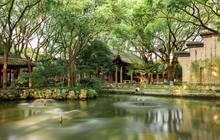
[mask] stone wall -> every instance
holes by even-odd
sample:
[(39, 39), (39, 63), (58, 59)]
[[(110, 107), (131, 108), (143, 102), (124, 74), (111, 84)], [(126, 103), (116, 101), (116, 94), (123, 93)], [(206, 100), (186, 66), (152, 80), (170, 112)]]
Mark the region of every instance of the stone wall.
[(182, 81), (185, 83), (193, 83), (212, 84), (220, 84), (220, 42), (218, 39), (219, 36), (214, 35), (210, 35), (206, 36), (203, 36), (203, 42), (204, 46), (202, 47), (189, 47), (190, 57), (179, 57), (178, 60), (180, 64), (182, 67), (182, 74), (183, 72)]
[(1, 90), (0, 93), (0, 100), (11, 100), (30, 99), (47, 99), (64, 100), (84, 100), (92, 98), (96, 98), (98, 94), (97, 93), (94, 89), (77, 89), (73, 90), (69, 89), (51, 88), (46, 88), (48, 89), (33, 89), (15, 90)]
[(220, 57), (220, 41), (219, 41), (217, 36), (213, 36), (213, 35), (211, 36), (207, 36), (203, 38), (203, 41), (204, 47), (197, 47), (193, 48), (193, 47), (189, 49), (190, 55), (190, 60), (191, 62), (199, 60), (216, 59), (214, 58)]
[(220, 57), (220, 41), (218, 40), (218, 36), (215, 36), (211, 35), (213, 36), (208, 36), (203, 38), (204, 47), (205, 55), (203, 56), (203, 60), (207, 59), (211, 59), (215, 58), (214, 59), (218, 57)]
[[(220, 57), (211, 60), (209, 59), (197, 61), (192, 62), (191, 71), (191, 78), (190, 82), (193, 83), (210, 84), (220, 84)], [(201, 68), (202, 65), (202, 70)]]
[(182, 67), (182, 82), (185, 83), (189, 83), (190, 81), (190, 71), (191, 63), (189, 63), (190, 59), (190, 57), (179, 57), (178, 59), (179, 63)]

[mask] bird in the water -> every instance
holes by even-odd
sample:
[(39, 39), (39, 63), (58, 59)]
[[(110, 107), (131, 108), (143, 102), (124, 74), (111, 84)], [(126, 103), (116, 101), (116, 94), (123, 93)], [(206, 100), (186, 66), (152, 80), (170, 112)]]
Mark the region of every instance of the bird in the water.
[(59, 122), (62, 126), (63, 123), (63, 120), (61, 115), (60, 118)]
[(140, 90), (140, 88), (138, 86), (135, 90), (135, 92), (139, 92)]

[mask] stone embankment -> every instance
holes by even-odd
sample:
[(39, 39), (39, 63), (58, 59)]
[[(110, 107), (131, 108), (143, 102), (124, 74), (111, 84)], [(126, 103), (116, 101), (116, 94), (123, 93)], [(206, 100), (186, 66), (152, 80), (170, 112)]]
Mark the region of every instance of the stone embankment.
[(47, 99), (64, 100), (83, 100), (95, 98), (98, 96), (96, 90), (92, 89), (65, 89), (53, 88), (50, 88), (46, 89), (31, 89), (13, 90), (0, 90), (0, 100), (10, 100), (29, 99)]
[(112, 89), (108, 88), (110, 89), (104, 89), (100, 92), (114, 94), (126, 94), (139, 95), (152, 96), (169, 97), (173, 97), (190, 98), (195, 98), (212, 99), (220, 99), (220, 93), (215, 91), (196, 90), (183, 90), (165, 89), (141, 89), (137, 91), (136, 89), (128, 89), (116, 88)]

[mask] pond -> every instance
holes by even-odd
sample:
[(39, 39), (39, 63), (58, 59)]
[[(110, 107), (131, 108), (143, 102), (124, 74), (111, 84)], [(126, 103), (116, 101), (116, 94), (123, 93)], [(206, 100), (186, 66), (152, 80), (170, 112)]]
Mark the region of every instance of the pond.
[(96, 100), (82, 101), (71, 101), (59, 102), (51, 100), (45, 100), (14, 102), (0, 103), (0, 140), (65, 140), (69, 139), (74, 140), (220, 140), (220, 101), (214, 101), (194, 100), (184, 99), (164, 98), (140, 96), (116, 95), (108, 95), (110, 96), (100, 97)]

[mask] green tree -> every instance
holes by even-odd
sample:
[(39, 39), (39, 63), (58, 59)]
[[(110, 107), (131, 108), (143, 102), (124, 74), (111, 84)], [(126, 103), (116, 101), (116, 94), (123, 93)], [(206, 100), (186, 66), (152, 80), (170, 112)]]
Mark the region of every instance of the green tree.
[(17, 57), (25, 57), (28, 62), (28, 67), (29, 83), (28, 81), (29, 88), (32, 88), (32, 69), (31, 65), (32, 61), (37, 61), (38, 56), (41, 48), (42, 49), (46, 45), (48, 45), (48, 40), (49, 36), (46, 33), (46, 27), (49, 23), (49, 19), (46, 15), (46, 11), (47, 7), (45, 6), (46, 2), (40, 2), (37, 7), (33, 7), (31, 11), (30, 11), (21, 19), (20, 23), (16, 29), (15, 30), (14, 44), (11, 52)]
[(219, 34), (220, 32), (220, 4), (219, 0), (169, 0), (167, 4), (168, 8), (172, 11), (174, 10), (178, 12), (183, 13), (191, 17), (190, 20), (186, 20), (181, 18), (182, 17), (175, 18), (177, 17), (169, 17), (176, 20), (177, 20), (181, 22), (193, 24), (194, 26), (198, 26), (211, 32)]
[(154, 39), (154, 44), (152, 48), (149, 49), (155, 54), (155, 55), (161, 59), (163, 63), (165, 63), (168, 67), (168, 78), (169, 82), (173, 82), (174, 80), (174, 68), (177, 63), (177, 57), (175, 52), (182, 51), (186, 50), (187, 49), (185, 45), (186, 42), (190, 40), (194, 40), (195, 38), (198, 34), (200, 30), (199, 28), (195, 28), (193, 25), (168, 18), (171, 17), (182, 17), (182, 19), (187, 18), (189, 17), (184, 17), (184, 16), (177, 13), (172, 13), (168, 11), (164, 10), (158, 16), (162, 17), (164, 18), (159, 18), (150, 24), (147, 28), (147, 30), (151, 31), (153, 35)]
[[(50, 84), (49, 82), (55, 82), (56, 78), (58, 79), (58, 82), (64, 85), (64, 78), (63, 78), (66, 72), (66, 64), (62, 63), (62, 61), (61, 60), (53, 59), (47, 60), (49, 59), (41, 58), (41, 62), (37, 64), (36, 68), (33, 71), (32, 77), (33, 79), (33, 86), (36, 87), (42, 87), (49, 86)], [(54, 84), (56, 83), (52, 83)], [(43, 61), (44, 60), (46, 61)]]
[(101, 31), (105, 30), (106, 26), (108, 22), (109, 18), (106, 14), (103, 14), (103, 8), (98, 6), (93, 1), (87, 0), (82, 1), (80, 0), (74, 1), (59, 1), (56, 7), (53, 8), (51, 12), (51, 19), (53, 22), (53, 28), (52, 30), (53, 40), (56, 44), (49, 48), (54, 54), (56, 58), (58, 53), (67, 65), (67, 79), (69, 87), (73, 86), (74, 80), (74, 75), (76, 59), (79, 56), (80, 52), (86, 48), (90, 42), (94, 40)]
[(10, 1), (3, 0), (1, 5), (0, 12), (0, 28), (1, 32), (0, 37), (0, 41), (2, 45), (1, 45), (3, 49), (4, 54), (3, 55), (3, 64), (4, 62), (3, 69), (3, 88), (6, 89), (7, 87), (7, 69), (8, 59), (9, 53), (14, 43), (15, 31), (15, 30), (19, 25), (21, 21), (27, 13), (31, 11), (31, 9), (39, 3), (40, 3), (41, 0), (22, 0), (18, 1), (14, 0), (8, 0)]
[(112, 53), (109, 48), (104, 42), (97, 40), (96, 40), (92, 42), (91, 45), (81, 52), (78, 59), (77, 58), (78, 65), (78, 69), (80, 69), (80, 71), (84, 71), (89, 73), (98, 77), (100, 77), (100, 73), (107, 73), (112, 71), (113, 67), (112, 57)]

